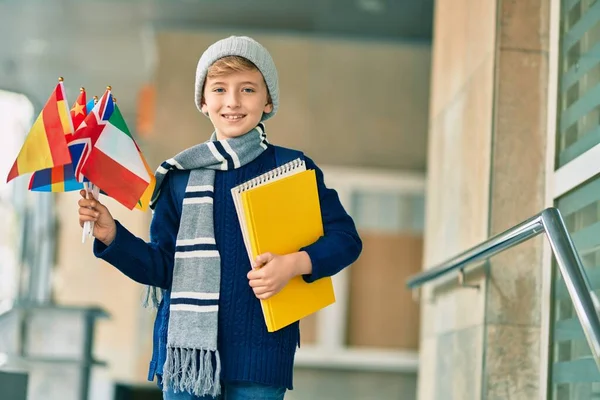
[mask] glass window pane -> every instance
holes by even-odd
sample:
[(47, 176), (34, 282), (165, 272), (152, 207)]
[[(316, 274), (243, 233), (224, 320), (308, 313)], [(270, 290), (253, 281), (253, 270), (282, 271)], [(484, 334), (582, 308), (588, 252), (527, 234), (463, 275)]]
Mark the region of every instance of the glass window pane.
[(408, 194), (393, 192), (359, 191), (352, 192), (352, 207), (350, 213), (354, 219), (358, 228), (374, 231), (393, 233), (398, 233), (403, 232), (419, 234), (423, 232), (424, 218), (424, 194)]
[[(3, 222), (0, 226), (0, 302), (14, 300), (18, 297), (19, 261), (20, 256), (18, 252), (20, 236), (22, 231), (22, 219), (27, 191), (27, 178), (20, 178), (12, 181), (8, 184), (0, 185), (0, 218)], [(29, 100), (23, 95), (0, 90), (0, 131), (2, 135), (2, 146), (0, 146), (0, 179), (5, 180), (27, 133), (31, 125), (33, 114), (33, 108)]]
[[(600, 373), (594, 361), (564, 282), (555, 264), (554, 273), (552, 335), (552, 352), (551, 390), (553, 399), (589, 399), (600, 394)], [(600, 177), (587, 183), (558, 199), (557, 206), (561, 211), (576, 248), (579, 253), (594, 294), (600, 297)]]
[(559, 97), (558, 101), (557, 158), (557, 167), (561, 167), (594, 146), (600, 143), (600, 2), (593, 0), (569, 1), (562, 1)]

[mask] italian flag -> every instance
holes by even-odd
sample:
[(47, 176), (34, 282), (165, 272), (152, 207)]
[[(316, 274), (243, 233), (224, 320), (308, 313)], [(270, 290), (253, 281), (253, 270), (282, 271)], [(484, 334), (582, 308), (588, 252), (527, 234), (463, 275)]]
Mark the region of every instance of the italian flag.
[(146, 211), (155, 185), (155, 178), (135, 141), (131, 135), (129, 130), (117, 105), (115, 103), (113, 112), (108, 122), (104, 126), (85, 163), (82, 168), (83, 175), (108, 195), (130, 209), (137, 208)]

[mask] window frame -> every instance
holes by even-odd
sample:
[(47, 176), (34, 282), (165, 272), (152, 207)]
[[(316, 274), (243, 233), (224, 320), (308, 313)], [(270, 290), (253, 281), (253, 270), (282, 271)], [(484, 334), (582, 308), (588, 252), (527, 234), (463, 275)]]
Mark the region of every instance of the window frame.
[[(550, 0), (549, 33), (549, 45), (548, 58), (549, 62), (547, 117), (546, 173), (545, 207), (554, 207), (560, 197), (600, 174), (600, 144), (596, 145), (559, 168), (556, 163), (558, 131), (560, 70), (561, 32), (561, 7), (564, 0)], [(540, 398), (547, 398), (552, 392), (551, 372), (552, 354), (553, 349), (552, 336), (553, 300), (552, 295), (554, 274), (553, 263), (553, 254), (548, 241), (544, 240), (542, 256), (542, 284), (540, 344), (540, 365), (544, 366), (540, 372)]]
[[(308, 368), (315, 367), (324, 368), (418, 373), (418, 351), (400, 349), (396, 350), (347, 346), (347, 329), (349, 314), (349, 291), (350, 277), (348, 269), (344, 270), (332, 277), (337, 302), (321, 311), (317, 315), (316, 343), (312, 345), (303, 345), (298, 349), (295, 360), (297, 366)], [(425, 195), (426, 177), (421, 173), (364, 168), (342, 167), (323, 165), (322, 168), (327, 186), (336, 190), (343, 206), (350, 214), (352, 207), (352, 194), (357, 191), (366, 192)], [(398, 282), (399, 291), (404, 289), (404, 282)]]

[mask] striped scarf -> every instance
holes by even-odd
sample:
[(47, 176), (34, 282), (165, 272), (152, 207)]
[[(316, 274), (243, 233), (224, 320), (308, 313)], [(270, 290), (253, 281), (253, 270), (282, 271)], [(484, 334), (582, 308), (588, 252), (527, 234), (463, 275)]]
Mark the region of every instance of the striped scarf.
[[(216, 246), (213, 222), (213, 205), (215, 170), (229, 170), (238, 168), (254, 160), (267, 148), (266, 134), (262, 123), (248, 133), (239, 137), (218, 141), (214, 132), (210, 140), (185, 150), (174, 157), (162, 163), (155, 174), (157, 182), (150, 206), (153, 210), (159, 197), (161, 185), (170, 170), (191, 170), (183, 202), (180, 224), (176, 242), (167, 340), (167, 356), (163, 371), (163, 387), (191, 393), (197, 396), (211, 395), (215, 398), (220, 392), (220, 360), (217, 347), (218, 310), (220, 283), (220, 256)], [(146, 304), (150, 298), (156, 306), (158, 299), (156, 288), (149, 288)]]

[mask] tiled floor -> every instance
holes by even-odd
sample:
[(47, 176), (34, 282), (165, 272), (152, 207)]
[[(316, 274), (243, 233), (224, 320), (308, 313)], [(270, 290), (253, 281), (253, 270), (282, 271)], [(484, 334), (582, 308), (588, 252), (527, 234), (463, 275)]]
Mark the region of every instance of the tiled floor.
[(416, 374), (383, 373), (379, 372), (340, 371), (325, 369), (312, 369), (296, 368), (294, 375), (294, 390), (286, 393), (285, 400), (412, 400), (416, 399)]

